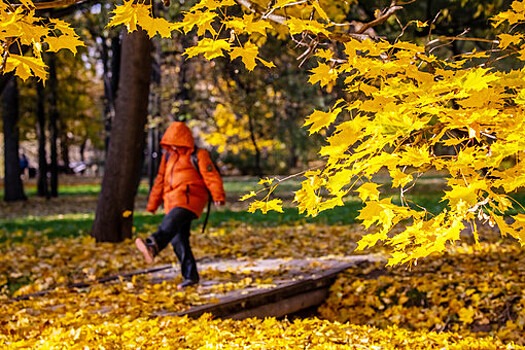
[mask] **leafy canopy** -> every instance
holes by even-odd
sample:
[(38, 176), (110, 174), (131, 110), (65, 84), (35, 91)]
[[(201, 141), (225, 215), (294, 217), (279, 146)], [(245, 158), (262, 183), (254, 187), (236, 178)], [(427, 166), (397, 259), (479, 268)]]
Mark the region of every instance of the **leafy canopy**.
[[(12, 4), (4, 0), (0, 4), (0, 74), (12, 72), (17, 76), (25, 80), (30, 77), (34, 76), (45, 81), (47, 77), (46, 66), (42, 57), (43, 52), (57, 52), (63, 49), (69, 50), (75, 54), (78, 46), (85, 46), (78, 36), (66, 21), (58, 19), (36, 17), (35, 12), (37, 8), (31, 0), (23, 0), (18, 4)], [(21, 54), (27, 46), (30, 52), (26, 55)]]
[[(359, 249), (365, 249), (381, 241), (393, 249), (389, 264), (405, 263), (446, 250), (450, 244), (460, 239), (460, 233), (468, 226), (477, 238), (477, 224), (497, 226), (503, 235), (510, 235), (525, 245), (525, 215), (520, 212), (507, 221), (502, 218), (515, 205), (508, 194), (525, 186), (521, 160), (525, 146), (524, 136), (525, 74), (523, 68), (504, 71), (495, 68), (496, 56), (512, 55), (518, 60), (525, 60), (525, 38), (519, 27), (525, 20), (525, 5), (523, 1), (514, 1), (510, 9), (491, 18), (494, 30), (503, 32), (487, 42), (492, 44), (491, 50), (470, 52), (457, 56), (443, 58), (433, 54), (429, 47), (395, 38), (392, 42), (372, 36), (370, 29), (385, 22), (403, 7), (394, 1), (385, 9), (377, 10), (373, 21), (356, 26), (338, 22), (342, 17), (336, 1), (297, 1), (201, 0), (185, 13), (181, 21), (176, 23), (152, 18), (149, 6), (128, 1), (116, 7), (110, 26), (124, 24), (130, 32), (140, 27), (152, 35), (168, 36), (171, 31), (196, 32), (199, 37), (197, 44), (185, 50), (188, 57), (202, 55), (208, 59), (224, 56), (232, 60), (240, 58), (249, 71), (258, 66), (273, 67), (271, 60), (259, 56), (259, 48), (270, 35), (290, 38), (306, 50), (300, 58), (314, 58), (318, 65), (311, 70), (309, 82), (329, 91), (336, 85), (342, 85), (347, 95), (325, 111), (314, 111), (304, 122), (311, 132), (326, 135), (326, 143), (319, 153), (326, 161), (323, 168), (306, 172), (302, 188), (296, 194), (295, 200), (301, 212), (312, 215), (343, 204), (344, 197), (356, 192), (365, 203), (359, 217), (365, 227), (377, 229), (359, 242)], [(64, 29), (59, 36), (48, 28), (54, 24), (38, 27), (32, 16), (32, 4), (28, 1), (16, 9), (4, 4), (0, 9), (3, 43), (15, 36), (23, 44), (32, 45), (34, 57), (22, 59), (8, 54), (0, 71), (15, 70), (22, 78), (32, 74), (44, 79), (43, 66), (32, 62), (39, 59), (43, 43), (57, 37), (66, 43), (72, 39)], [(441, 198), (449, 204), (444, 212), (434, 215), (407, 199), (405, 192), (416, 185), (418, 177), (432, 169), (447, 173), (449, 188)], [(399, 192), (397, 201), (382, 193), (373, 177), (386, 170), (391, 179), (391, 187)], [(252, 203), (252, 210), (280, 210), (281, 202), (266, 196), (264, 200)], [(32, 39), (19, 23), (29, 23), (41, 31)], [(406, 24), (422, 28), (429, 24), (416, 20)], [(400, 224), (404, 225), (402, 230), (392, 230)]]

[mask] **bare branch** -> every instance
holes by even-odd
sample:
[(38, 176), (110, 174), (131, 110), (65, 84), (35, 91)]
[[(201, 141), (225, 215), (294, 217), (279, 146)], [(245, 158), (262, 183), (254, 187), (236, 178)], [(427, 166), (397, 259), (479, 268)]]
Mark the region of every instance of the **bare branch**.
[(254, 12), (263, 15), (265, 19), (266, 18), (276, 23), (283, 25), (287, 21), (286, 17), (278, 15), (272, 14), (271, 11), (267, 14), (264, 14), (264, 10), (263, 12), (262, 9), (255, 7), (260, 7), (249, 0), (237, 0), (237, 2), (241, 5)]
[(355, 32), (357, 34), (362, 34), (367, 30), (375, 26), (379, 25), (383, 23), (396, 12), (404, 8), (401, 6), (395, 5), (395, 1), (393, 1), (393, 2), (389, 8), (381, 12), (379, 16), (374, 20), (370, 22), (366, 23)]
[(85, 0), (53, 0), (55, 1), (35, 2), (34, 1), (35, 9), (38, 10), (54, 8), (69, 6), (79, 3), (83, 2)]

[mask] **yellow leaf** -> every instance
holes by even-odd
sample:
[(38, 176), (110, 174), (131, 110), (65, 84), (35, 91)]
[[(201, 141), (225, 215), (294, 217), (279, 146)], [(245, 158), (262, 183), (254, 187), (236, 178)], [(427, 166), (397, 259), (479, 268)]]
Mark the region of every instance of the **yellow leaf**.
[(386, 198), (380, 201), (371, 201), (367, 202), (364, 208), (360, 210), (360, 213), (357, 219), (362, 220), (365, 227), (368, 228), (373, 224), (377, 222), (382, 224), (385, 230), (390, 228), (393, 224), (393, 220), (396, 215), (392, 209), (392, 205), (390, 202), (390, 198)]
[(249, 14), (245, 14), (243, 20), (245, 24), (245, 29), (246, 33), (250, 34), (254, 33), (258, 33), (264, 36), (266, 36), (266, 31), (273, 28), (272, 27), (267, 21), (260, 20), (254, 21), (254, 15), (255, 14), (251, 13)]
[(293, 4), (297, 2), (296, 0), (277, 0), (274, 6), (273, 7), (277, 9), (283, 7), (284, 7), (290, 4)]
[(149, 37), (154, 37), (158, 33), (161, 37), (166, 38), (170, 38), (172, 31), (174, 28), (171, 23), (166, 20), (162, 18), (154, 18), (148, 15), (149, 16), (140, 17), (139, 26), (147, 32)]
[(260, 179), (258, 183), (260, 185), (270, 185), (274, 182), (274, 178), (272, 178), (266, 177), (268, 178)]
[(214, 0), (201, 0), (201, 1), (194, 5), (191, 9), (192, 12), (206, 8), (210, 11), (213, 11), (224, 5), (222, 3)]
[(379, 200), (379, 197), (380, 193), (378, 189), (379, 185), (375, 183), (368, 182), (360, 186), (360, 187), (355, 191), (359, 193), (359, 198), (363, 201), (367, 201), (365, 200), (370, 199), (371, 201), (375, 201)]
[(264, 201), (256, 201), (250, 204), (250, 205), (247, 211), (251, 213), (253, 213), (257, 210), (262, 210), (260, 211), (264, 214), (271, 210), (274, 210), (278, 212), (283, 213), (282, 204), (282, 200), (278, 199), (272, 199), (274, 200)]
[[(192, 30), (194, 26), (198, 26), (198, 35), (203, 35), (207, 29), (212, 35), (216, 35), (216, 31), (214, 29), (211, 25), (217, 16), (216, 13), (207, 11), (205, 12), (198, 11), (194, 13), (186, 13), (183, 20), (180, 24), (182, 27), (184, 32), (187, 33)], [(212, 39), (207, 38), (208, 40)]]
[(487, 69), (482, 68), (478, 68), (468, 71), (462, 79), (462, 84), (466, 92), (471, 90), (476, 91), (480, 91), (489, 87), (489, 83), (490, 83), (498, 79), (498, 76), (494, 74), (486, 74), (490, 71)]
[(508, 46), (513, 45), (518, 45), (524, 38), (523, 34), (512, 34), (514, 35), (503, 33), (498, 35), (499, 41), (499, 48), (503, 50), (507, 48)]
[(396, 168), (394, 168), (390, 170), (390, 175), (392, 178), (392, 187), (396, 188), (398, 187), (402, 187), (411, 182), (413, 179), (412, 175), (408, 174), (406, 174), (400, 170)]
[(378, 232), (377, 233), (369, 234), (364, 235), (357, 243), (356, 251), (361, 251), (369, 247), (372, 247), (376, 245), (378, 241), (382, 240), (386, 240), (388, 238), (385, 232)]
[(327, 127), (333, 123), (342, 110), (343, 109), (339, 107), (327, 112), (316, 110), (311, 114), (307, 117), (304, 123), (304, 126), (307, 126), (311, 124), (309, 131), (310, 135), (317, 132), (321, 129)]
[(248, 199), (252, 198), (256, 196), (256, 192), (252, 191), (249, 192), (249, 193), (242, 196), (241, 196), (239, 200), (242, 201), (244, 201)]
[(316, 56), (325, 60), (326, 61), (332, 60), (334, 53), (332, 50), (327, 49), (318, 49), (315, 55)]
[(304, 32), (310, 32), (314, 34), (323, 34), (327, 36), (330, 34), (329, 31), (326, 30), (324, 25), (316, 21), (310, 20), (304, 20), (297, 18), (291, 18), (285, 23), (288, 25), (289, 29), (291, 35), (300, 34)]
[(117, 5), (115, 9), (112, 12), (113, 16), (107, 25), (109, 27), (114, 27), (123, 24), (127, 27), (128, 31), (131, 32), (137, 30), (137, 17), (136, 13), (138, 9), (145, 7), (145, 5), (141, 4), (134, 4), (133, 0), (127, 0), (129, 1), (124, 1), (122, 5)]
[(470, 305), (468, 308), (468, 309), (464, 307), (460, 309), (458, 313), (459, 319), (459, 320), (465, 324), (470, 324), (474, 321), (475, 311)]
[(200, 40), (196, 46), (190, 47), (185, 50), (185, 54), (190, 58), (198, 55), (203, 54), (206, 59), (210, 60), (214, 58), (223, 56), (224, 54), (223, 50), (230, 51), (230, 43), (225, 39), (214, 40), (209, 38), (205, 38)]
[(126, 210), (122, 213), (122, 217), (127, 218), (131, 216), (132, 215), (132, 211), (128, 210)]
[(57, 52), (62, 49), (66, 49), (70, 50), (73, 54), (77, 54), (77, 47), (81, 47), (85, 46), (83, 42), (76, 36), (63, 35), (59, 37), (50, 37), (46, 38), (46, 42), (48, 43), (49, 47), (48, 51), (53, 52)]
[(320, 7), (319, 1), (313, 1), (312, 5), (322, 19), (327, 20), (329, 20), (329, 18), (328, 16), (321, 6)]
[(233, 48), (230, 54), (232, 60), (238, 57), (240, 57), (246, 68), (251, 71), (255, 68), (256, 64), (256, 59), (259, 52), (259, 48), (254, 44), (250, 42), (247, 42), (244, 47), (237, 47)]
[(274, 63), (269, 61), (266, 61), (260, 58), (257, 58), (258, 61), (262, 63), (262, 64), (268, 68), (274, 68), (276, 67)]
[(16, 75), (25, 81), (28, 78), (33, 75), (43, 80), (47, 78), (46, 66), (41, 58), (28, 57), (17, 55), (12, 54), (7, 57), (5, 72), (9, 72), (14, 71), (15, 76)]
[(313, 85), (319, 82), (321, 87), (325, 86), (329, 84), (335, 83), (339, 75), (337, 69), (334, 68), (327, 64), (319, 63), (319, 65), (310, 71), (312, 74), (309, 79), (309, 83)]
[(331, 194), (335, 195), (339, 194), (343, 187), (348, 185), (351, 181), (353, 176), (355, 175), (353, 170), (347, 169), (343, 169), (337, 171), (332, 175), (328, 178), (327, 187)]

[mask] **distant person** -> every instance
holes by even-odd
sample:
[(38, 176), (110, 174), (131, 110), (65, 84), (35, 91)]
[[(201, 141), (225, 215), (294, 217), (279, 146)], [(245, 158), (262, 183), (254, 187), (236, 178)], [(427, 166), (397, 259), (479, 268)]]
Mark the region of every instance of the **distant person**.
[(190, 234), (191, 222), (202, 214), (204, 208), (211, 197), (215, 205), (225, 205), (225, 195), (222, 178), (213, 163), (208, 152), (203, 149), (196, 148), (191, 131), (183, 122), (173, 122), (166, 131), (161, 140), (161, 145), (164, 151), (156, 178), (150, 194), (146, 210), (154, 214), (159, 206), (163, 203), (165, 215), (157, 231), (144, 240), (138, 237), (135, 242), (138, 249), (143, 255), (146, 262), (152, 264), (156, 255), (157, 256), (170, 242), (180, 263), (183, 280), (177, 287), (181, 289), (199, 283), (199, 277), (196, 264), (190, 245)]
[(20, 174), (24, 179), (26, 174), (26, 173), (29, 168), (29, 161), (25, 153), (22, 153), (21, 157), (19, 159)]

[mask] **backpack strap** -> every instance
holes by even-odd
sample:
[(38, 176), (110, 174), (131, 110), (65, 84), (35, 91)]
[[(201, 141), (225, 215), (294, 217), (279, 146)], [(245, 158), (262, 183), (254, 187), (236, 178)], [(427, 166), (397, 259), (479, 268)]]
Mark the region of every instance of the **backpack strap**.
[[(200, 171), (199, 165), (198, 162), (198, 155), (199, 148), (196, 146), (194, 146), (194, 151), (192, 152), (190, 157), (192, 164), (197, 171), (201, 177), (203, 177)], [(208, 194), (208, 201), (207, 206), (206, 215), (204, 219), (202, 230), (202, 233), (204, 233), (208, 222), (209, 216), (211, 209), (211, 205), (212, 199), (211, 192), (207, 188)]]

